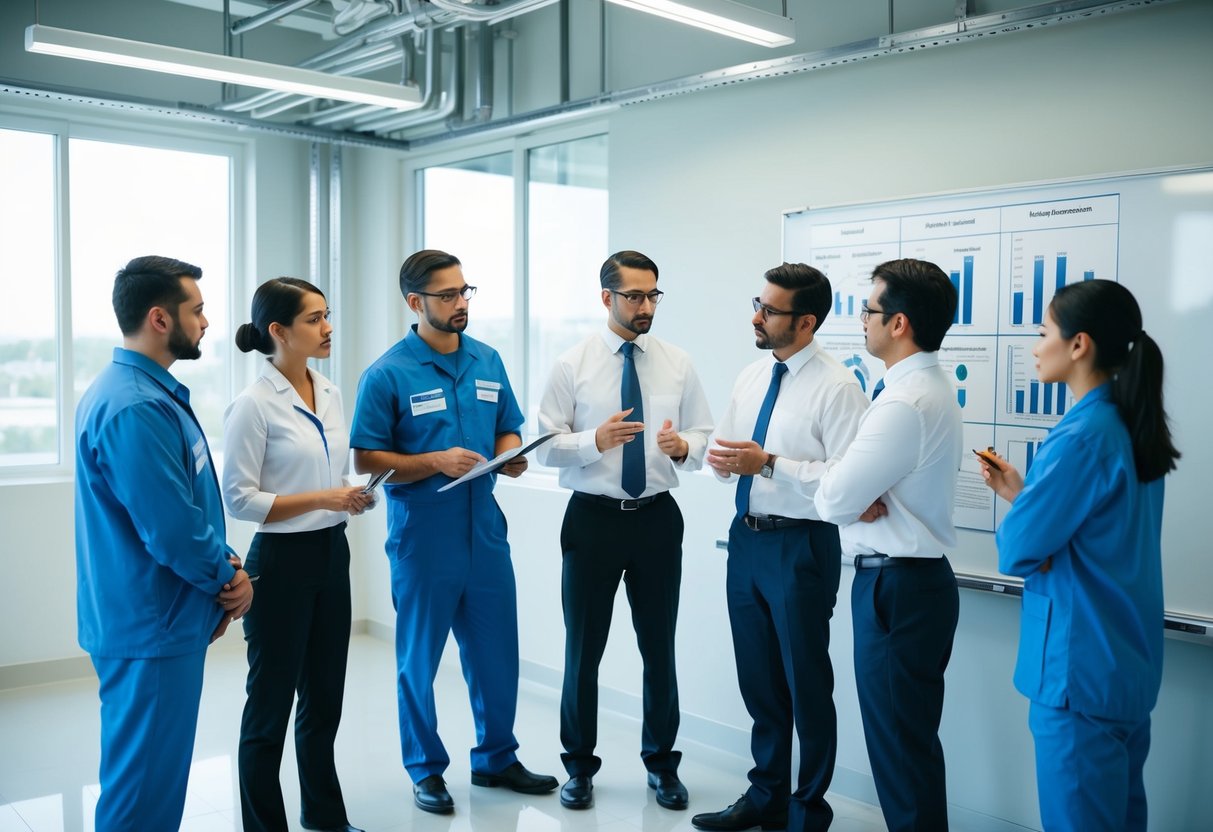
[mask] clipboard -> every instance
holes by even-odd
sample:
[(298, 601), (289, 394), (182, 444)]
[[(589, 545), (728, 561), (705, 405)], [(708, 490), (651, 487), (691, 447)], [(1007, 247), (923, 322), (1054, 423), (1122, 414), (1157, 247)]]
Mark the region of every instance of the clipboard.
[(539, 437), (527, 444), (505, 451), (492, 459), (486, 461), (475, 466), (462, 476), (437, 489), (438, 493), (444, 492), (456, 486), (486, 474), (495, 472), (516, 456), (524, 455), (542, 444), (559, 435), (560, 431), (553, 431)]
[(394, 468), (390, 468), (373, 475), (371, 479), (363, 486), (362, 493), (367, 494), (371, 493), (396, 472)]

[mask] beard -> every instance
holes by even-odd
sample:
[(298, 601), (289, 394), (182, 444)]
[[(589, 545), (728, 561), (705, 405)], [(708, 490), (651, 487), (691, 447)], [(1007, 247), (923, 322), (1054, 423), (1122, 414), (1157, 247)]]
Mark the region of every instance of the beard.
[(784, 348), (792, 344), (795, 340), (795, 335), (794, 330), (790, 327), (781, 333), (771, 334), (764, 328), (759, 328), (755, 328), (756, 347), (763, 350), (772, 350)]
[(650, 315), (637, 314), (626, 320), (615, 310), (612, 310), (612, 315), (615, 321), (622, 327), (628, 331), (638, 335), (648, 333), (651, 328), (653, 317)]
[(469, 320), (469, 315), (467, 311), (457, 313), (449, 318), (443, 319), (432, 316), (427, 309), (425, 317), (429, 326), (438, 331), (457, 334), (463, 332), (467, 327)]
[(167, 347), (175, 360), (196, 360), (201, 357), (200, 340), (192, 343), (182, 329), (178, 320), (174, 317), (174, 327), (169, 336)]

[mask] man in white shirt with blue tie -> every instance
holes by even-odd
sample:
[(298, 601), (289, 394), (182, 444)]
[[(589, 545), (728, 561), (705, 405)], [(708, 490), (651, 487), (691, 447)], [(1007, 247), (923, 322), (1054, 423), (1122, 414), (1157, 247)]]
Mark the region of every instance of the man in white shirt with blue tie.
[(562, 434), (537, 449), (540, 463), (560, 468), (560, 484), (573, 490), (561, 530), (563, 611), (566, 629), (565, 669), (561, 708), (562, 758), (570, 777), (559, 795), (564, 807), (584, 810), (593, 805), (592, 780), (602, 762), (594, 753), (597, 737), (597, 675), (607, 640), (619, 580), (624, 579), (644, 668), (642, 758), (658, 803), (667, 809), (685, 810), (689, 797), (676, 772), (682, 753), (674, 749), (679, 720), (675, 654), (675, 633), (681, 577), (683, 518), (669, 490), (679, 485), (676, 469), (695, 471), (701, 466), (713, 420), (701, 385), (687, 353), (648, 334), (662, 293), (657, 287), (658, 268), (651, 259), (637, 251), (620, 251), (607, 259), (600, 270), (601, 300), (608, 313), (607, 327), (559, 356), (540, 404), (540, 429)]
[[(839, 585), (841, 554), (838, 527), (819, 518), (812, 499), (827, 465), (841, 458), (868, 403), (854, 377), (813, 338), (828, 314), (833, 296), (828, 278), (810, 265), (785, 263), (766, 272), (762, 295), (753, 299), (756, 346), (772, 353), (746, 367), (738, 378), (706, 461), (723, 481), (737, 482), (736, 514), (730, 527), (726, 587), (739, 687), (752, 721), (750, 787), (738, 801), (722, 811), (695, 815), (691, 824), (703, 830), (786, 829), (798, 831), (827, 829), (834, 815), (824, 797), (834, 771), (837, 737), (828, 629)], [(794, 732), (799, 738), (800, 769), (794, 786), (791, 774)]]
[[(852, 601), (856, 682), (866, 743), (881, 808), (890, 831), (942, 832), (948, 828), (944, 760), (938, 734), (944, 695), (944, 672), (949, 660), (958, 617), (958, 586), (943, 549), (957, 544), (952, 518), (956, 480), (962, 452), (962, 417), (953, 383), (939, 365), (937, 352), (956, 310), (957, 292), (947, 275), (933, 263), (905, 258), (880, 264), (872, 274), (873, 288), (861, 314), (868, 351), (887, 365), (883, 388), (861, 420), (855, 439), (842, 459), (824, 475), (814, 500), (821, 518), (840, 524), (843, 552), (855, 556)], [(888, 514), (870, 523), (856, 522), (876, 499)]]

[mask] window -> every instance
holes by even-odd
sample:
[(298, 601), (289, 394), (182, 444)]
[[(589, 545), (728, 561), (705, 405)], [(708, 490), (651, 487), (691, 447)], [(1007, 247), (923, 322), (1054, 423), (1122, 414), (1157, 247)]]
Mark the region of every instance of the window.
[(174, 363), (171, 372), (192, 391), (208, 393), (191, 397), (191, 404), (211, 443), (217, 447), (229, 391), (228, 372), (234, 348), (229, 316), (229, 174), (230, 158), (224, 156), (73, 138), (69, 141), (71, 222), (73, 387), (77, 399), (112, 358), (112, 349), (121, 342), (111, 302), (114, 273), (133, 257), (155, 254), (185, 261), (203, 268), (201, 288), (209, 325), (201, 345), (201, 359)]
[(461, 259), (466, 282), (479, 287), (469, 313), (469, 334), (495, 348), (501, 355), (513, 383), (515, 274), (514, 263), (514, 192), (513, 157), (511, 153), (501, 153), (445, 165), (426, 168), (420, 173), (424, 203), (422, 247), (446, 251)]
[(514, 144), (513, 149), (425, 166), (417, 171), (421, 247), (444, 249), (461, 258), (468, 283), (479, 286), (470, 317), (468, 333), (498, 350), (505, 363), (514, 389), (528, 418), (526, 431), (536, 432), (538, 403), (557, 355), (603, 324), (603, 314), (597, 273), (608, 252), (607, 135), (597, 134), (556, 142), (533, 136)]
[(561, 353), (604, 324), (605, 315), (598, 276), (603, 261), (608, 254), (607, 136), (602, 135), (529, 149), (528, 218), (528, 376), (527, 407), (528, 423), (537, 430), (538, 406), (552, 366)]
[[(199, 361), (174, 364), (173, 373), (198, 394), (191, 402), (211, 441), (221, 436), (223, 410), (231, 390), (230, 294), (232, 171), (234, 148), (188, 150), (71, 136), (61, 124), (42, 129), (13, 121), (0, 130), (0, 178), (5, 192), (0, 204), (0, 286), (12, 311), (0, 333), (0, 467), (12, 473), (71, 465), (72, 412), (79, 397), (109, 360), (121, 340), (112, 309), (113, 274), (132, 257), (156, 253), (197, 264), (205, 270), (201, 286), (210, 322)], [(65, 173), (69, 188), (60, 187)]]
[(58, 430), (59, 415), (58, 352), (56, 342), (55, 137), (49, 134), (0, 129), (0, 180), (3, 184), (3, 197), (0, 201), (0, 289), (9, 311), (0, 332), (0, 467), (58, 464), (60, 449)]

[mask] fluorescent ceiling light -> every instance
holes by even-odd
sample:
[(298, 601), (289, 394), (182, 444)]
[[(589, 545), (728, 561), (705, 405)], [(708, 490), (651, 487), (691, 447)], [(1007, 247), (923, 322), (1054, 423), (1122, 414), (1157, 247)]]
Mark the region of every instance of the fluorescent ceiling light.
[(795, 39), (794, 22), (789, 18), (759, 10), (732, 0), (608, 0), (615, 4), (767, 47), (775, 47), (793, 43)]
[(335, 100), (374, 105), (399, 110), (415, 109), (422, 105), (420, 92), (417, 88), (359, 78), (338, 76), (312, 70), (178, 48), (35, 24), (26, 28), (25, 47), (27, 51), (221, 82)]

